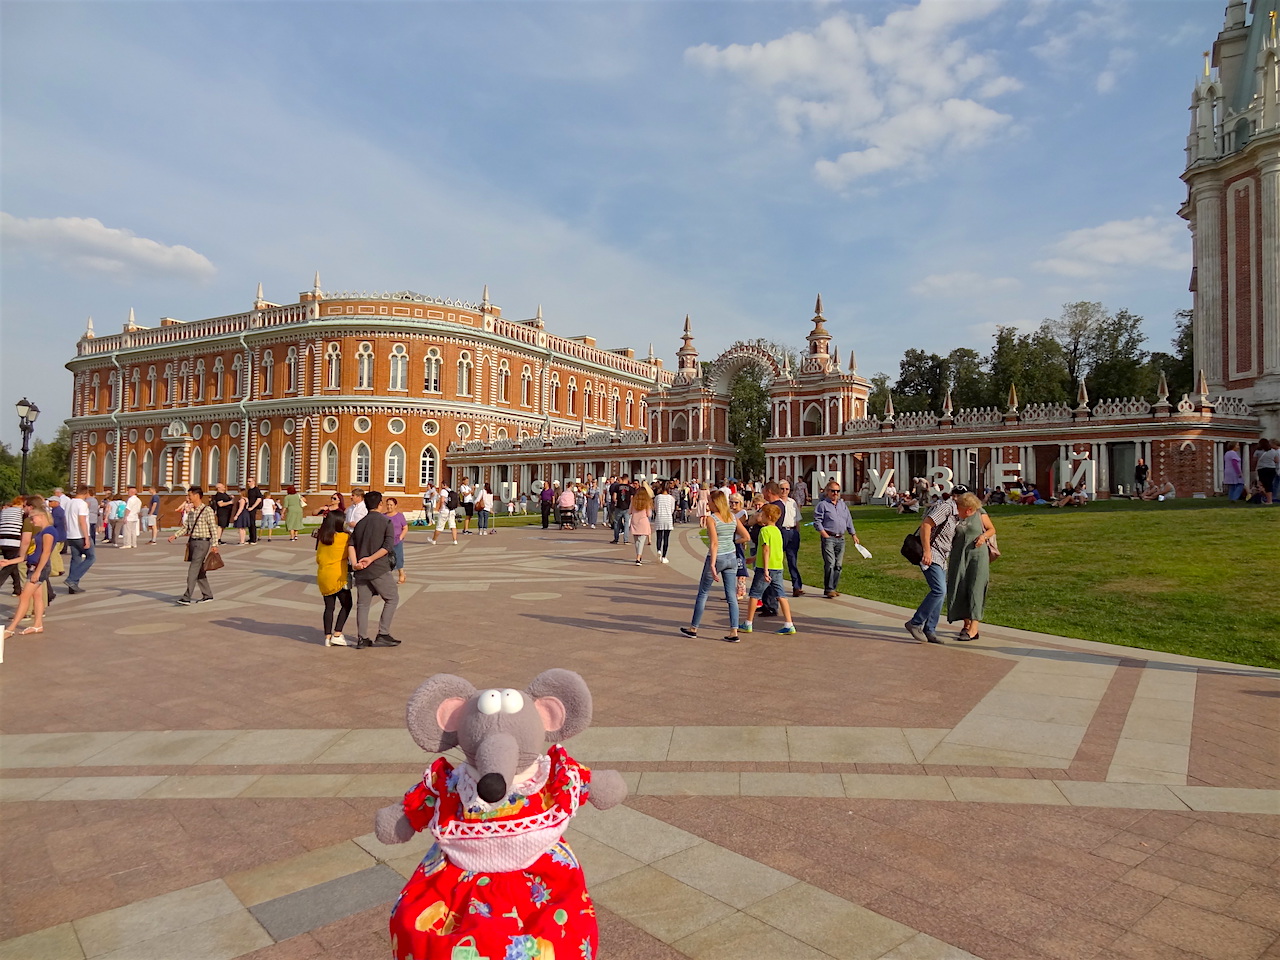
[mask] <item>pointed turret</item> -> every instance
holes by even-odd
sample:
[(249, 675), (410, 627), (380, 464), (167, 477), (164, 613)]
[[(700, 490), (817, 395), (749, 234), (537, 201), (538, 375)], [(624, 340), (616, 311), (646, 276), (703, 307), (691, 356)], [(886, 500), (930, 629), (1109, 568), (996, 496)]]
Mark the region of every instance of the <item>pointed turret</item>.
[[(822, 310), (822, 301), (819, 293), (815, 306), (815, 314), (812, 320), (814, 327), (807, 337), (810, 358), (817, 358), (821, 361), (827, 357), (831, 336), (824, 326), (825, 319)], [(826, 363), (818, 362), (809, 365), (814, 372), (822, 373), (826, 372)]]
[(784, 351), (783, 355), (782, 374), (784, 378), (789, 379), (792, 377), (789, 352)]
[(646, 362), (652, 365), (656, 358), (654, 354), (653, 345), (651, 341), (648, 346), (648, 354), (646, 358)]
[(694, 338), (691, 332), (691, 324), (690, 315), (686, 314), (682, 337), (683, 345), (678, 349), (677, 354), (678, 361), (677, 376), (690, 380), (697, 379), (699, 374), (698, 357), (698, 351), (692, 345)]
[(318, 297), (322, 293), (321, 286), (320, 272), (317, 270), (315, 273), (312, 293)]
[(87, 318), (86, 328), (82, 338), (91, 339), (95, 338), (95, 335), (92, 316), (90, 314)]
[(888, 423), (893, 423), (895, 418), (894, 406), (891, 391), (887, 396), (884, 415), (883, 422)]
[(134, 308), (130, 307), (129, 313), (127, 321), (124, 327), (124, 331), (132, 331), (138, 329), (136, 321)]
[(482, 299), (481, 306), (486, 307), (490, 304), (489, 293), (489, 289), (487, 283), (483, 285)]
[(1008, 396), (1007, 413), (1016, 415), (1019, 408), (1018, 397), (1016, 389), (1016, 385), (1011, 383)]
[(1088, 410), (1089, 400), (1086, 383), (1082, 378), (1078, 386), (1076, 411), (1084, 411)]
[(1157, 402), (1163, 401), (1167, 403), (1169, 396), (1169, 389), (1165, 372), (1161, 369), (1160, 377), (1157, 389)]
[(545, 328), (542, 306), (540, 303), (537, 308), (533, 324), (536, 328), (541, 329)]
[(821, 296), (819, 292), (816, 298), (815, 309), (815, 315), (819, 317), (823, 316), (823, 309)]
[(941, 421), (948, 422), (953, 419), (953, 407), (952, 392), (950, 386), (948, 386), (942, 406), (942, 416)]

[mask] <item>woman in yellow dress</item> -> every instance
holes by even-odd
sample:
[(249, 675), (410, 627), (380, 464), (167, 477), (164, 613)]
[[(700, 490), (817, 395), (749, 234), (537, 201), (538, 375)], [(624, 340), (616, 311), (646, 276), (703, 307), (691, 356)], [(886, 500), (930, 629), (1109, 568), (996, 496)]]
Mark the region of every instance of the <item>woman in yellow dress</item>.
[[(325, 604), (324, 619), (325, 646), (350, 646), (341, 633), (352, 607), (347, 550), (349, 536), (344, 530), (345, 516), (341, 511), (334, 511), (325, 516), (318, 534), (316, 547), (317, 583)], [(335, 610), (339, 608), (335, 623)]]

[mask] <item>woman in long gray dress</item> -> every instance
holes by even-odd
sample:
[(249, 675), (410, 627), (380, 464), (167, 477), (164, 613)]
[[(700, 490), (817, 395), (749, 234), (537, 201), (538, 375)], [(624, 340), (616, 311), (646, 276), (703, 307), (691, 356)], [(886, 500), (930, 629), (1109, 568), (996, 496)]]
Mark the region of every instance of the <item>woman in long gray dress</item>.
[(963, 621), (963, 626), (955, 639), (965, 641), (979, 639), (979, 629), (988, 588), (990, 563), (988, 543), (995, 535), (995, 530), (977, 495), (967, 492), (956, 497), (958, 518), (947, 565), (947, 622)]

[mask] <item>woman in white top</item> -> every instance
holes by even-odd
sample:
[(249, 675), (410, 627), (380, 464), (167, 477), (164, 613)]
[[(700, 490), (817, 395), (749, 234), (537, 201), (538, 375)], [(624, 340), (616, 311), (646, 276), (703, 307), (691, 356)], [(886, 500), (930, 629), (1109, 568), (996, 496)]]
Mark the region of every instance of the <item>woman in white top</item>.
[(670, 538), (673, 529), (676, 500), (671, 491), (675, 485), (673, 481), (658, 484), (658, 492), (653, 501), (653, 514), (654, 548), (662, 564), (669, 563), (667, 556)]
[(475, 491), (468, 479), (464, 478), (457, 489), (464, 512), (464, 520), (463, 535), (469, 535), (469, 524), (475, 510)]
[(269, 495), (264, 497), (261, 508), (262, 512), (263, 525), (267, 532), (268, 539), (272, 538), (273, 531), (277, 524), (277, 508), (276, 501)]

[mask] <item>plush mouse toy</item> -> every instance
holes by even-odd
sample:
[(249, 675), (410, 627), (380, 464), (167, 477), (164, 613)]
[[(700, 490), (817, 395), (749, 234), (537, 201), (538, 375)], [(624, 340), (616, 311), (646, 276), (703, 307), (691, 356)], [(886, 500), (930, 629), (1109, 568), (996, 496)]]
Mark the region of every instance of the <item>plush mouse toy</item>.
[(416, 743), (430, 753), (460, 747), (467, 761), (456, 767), (444, 757), (437, 758), (402, 802), (378, 811), (374, 832), (384, 844), (406, 843), (416, 832), (429, 828), (436, 841), (397, 899), (389, 925), (396, 960), (592, 960), (598, 949), (597, 922), (579, 862), (561, 837), (582, 800), (604, 810), (624, 800), (628, 791), (621, 775), (613, 770), (592, 772), (570, 757), (558, 743), (586, 729), (591, 719), (591, 695), (579, 674), (554, 668), (537, 676), (527, 689), (476, 689), (466, 679), (442, 673), (430, 678), (417, 689), (407, 704), (407, 726)]

